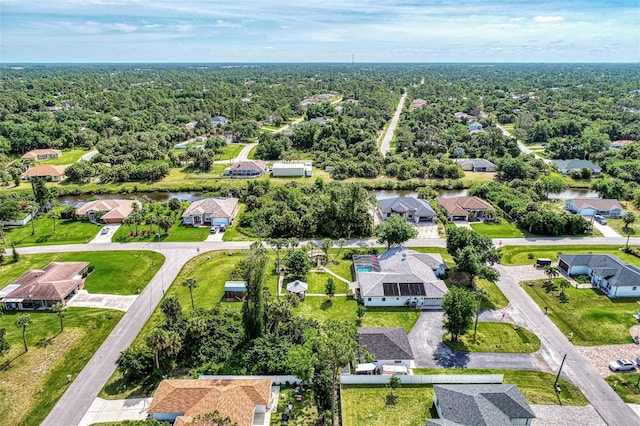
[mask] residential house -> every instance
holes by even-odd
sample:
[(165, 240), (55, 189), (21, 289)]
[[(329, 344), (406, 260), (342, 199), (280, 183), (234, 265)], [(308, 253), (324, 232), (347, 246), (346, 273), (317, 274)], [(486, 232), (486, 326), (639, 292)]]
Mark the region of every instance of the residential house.
[(138, 202), (134, 200), (114, 199), (102, 199), (89, 202), (78, 208), (77, 211), (78, 216), (85, 217), (92, 222), (97, 222), (100, 220), (106, 223), (121, 223), (133, 211), (134, 207)]
[(475, 196), (461, 196), (459, 197), (439, 197), (436, 199), (439, 206), (445, 210), (447, 219), (452, 221), (459, 220), (467, 221), (477, 219), (483, 219), (488, 211), (495, 211), (495, 209), (487, 202)]
[(520, 425), (531, 425), (536, 416), (525, 400), (517, 385), (511, 384), (475, 384), (471, 385), (434, 385), (434, 403), (439, 419), (430, 419), (426, 421), (426, 426), (445, 426), (462, 425), (469, 426)]
[(45, 160), (53, 158), (59, 158), (63, 151), (56, 149), (36, 149), (28, 152), (21, 156), (23, 163), (31, 163), (35, 161)]
[(461, 169), (465, 171), (478, 172), (495, 172), (497, 167), (495, 164), (485, 159), (459, 159), (455, 161)]
[(565, 254), (560, 254), (558, 257), (558, 265), (561, 270), (570, 275), (587, 275), (591, 277), (591, 283), (606, 294), (609, 298), (622, 297), (635, 297), (640, 296), (640, 268), (634, 265), (625, 263), (617, 257), (609, 254), (577, 254), (573, 255)]
[(211, 121), (212, 125), (217, 126), (227, 124), (229, 121), (226, 117), (222, 116), (215, 116), (211, 118)]
[(623, 213), (623, 209), (619, 202), (615, 199), (587, 198), (576, 198), (571, 200), (567, 200), (565, 204), (565, 208), (570, 211), (587, 217), (591, 217), (595, 215), (600, 215), (608, 217), (621, 217)]
[(265, 174), (266, 167), (266, 163), (262, 161), (240, 161), (225, 169), (224, 176), (235, 178), (254, 178), (259, 177)]
[(205, 198), (191, 203), (182, 216), (184, 225), (195, 226), (208, 226), (231, 225), (238, 212), (238, 198)]
[(65, 304), (84, 286), (84, 280), (89, 262), (53, 262), (41, 269), (29, 270), (13, 281), (0, 291), (0, 301), (7, 310), (18, 310), (47, 309), (59, 302)]
[(155, 420), (173, 422), (173, 426), (183, 426), (190, 425), (196, 417), (212, 413), (217, 411), (220, 417), (229, 417), (231, 423), (241, 426), (261, 425), (265, 423), (265, 415), (272, 409), (272, 381), (268, 379), (239, 378), (231, 379), (166, 379), (161, 381), (147, 411), (150, 417)]
[(412, 106), (414, 109), (418, 109), (421, 108), (427, 104), (427, 101), (423, 99), (414, 99), (412, 102)]
[(236, 299), (242, 299), (246, 295), (247, 291), (246, 285), (246, 281), (226, 281), (224, 287), (224, 298), (228, 301), (232, 301)]
[(66, 168), (66, 166), (57, 166), (45, 164), (43, 165), (39, 165), (30, 168), (20, 176), (23, 179), (29, 180), (34, 177), (39, 177), (44, 179), (48, 181), (58, 182), (64, 179), (64, 171)]
[(565, 175), (570, 173), (574, 170), (580, 171), (584, 168), (590, 169), (593, 175), (599, 175), (602, 170), (599, 166), (594, 163), (587, 160), (575, 159), (571, 159), (569, 160), (552, 160), (556, 167), (559, 172)]
[(366, 306), (440, 307), (447, 288), (445, 284), (440, 278), (445, 274), (446, 265), (439, 254), (430, 254), (420, 253), (400, 247), (396, 247), (378, 255), (353, 255), (354, 268), (357, 280), (349, 285), (355, 291), (356, 297)]
[(417, 223), (421, 221), (426, 221), (431, 222), (436, 215), (435, 211), (426, 200), (413, 197), (395, 197), (391, 198), (378, 200), (378, 212), (381, 218), (385, 220), (393, 214), (396, 214), (401, 216), (407, 220)]
[(483, 127), (480, 123), (476, 122), (473, 122), (468, 125), (469, 132), (475, 132), (480, 131), (484, 128)]
[(634, 142), (631, 140), (619, 140), (617, 141), (611, 141), (610, 145), (610, 149), (620, 149), (624, 147), (632, 144)]
[(272, 177), (312, 177), (312, 168), (311, 163), (274, 163), (272, 167)]
[(382, 368), (383, 365), (399, 365), (404, 366), (408, 369), (415, 368), (414, 357), (410, 343), (404, 328), (400, 327), (361, 327), (359, 330), (359, 344), (366, 347), (369, 352), (375, 356), (375, 361), (373, 361), (377, 368)]
[(471, 122), (469, 121), (475, 120), (475, 117), (466, 113), (462, 112), (457, 112), (454, 114), (457, 120), (464, 123)]
[(309, 120), (309, 122), (315, 122), (320, 124), (321, 125), (325, 125), (330, 122), (334, 120), (330, 119), (328, 119), (324, 117), (314, 117)]

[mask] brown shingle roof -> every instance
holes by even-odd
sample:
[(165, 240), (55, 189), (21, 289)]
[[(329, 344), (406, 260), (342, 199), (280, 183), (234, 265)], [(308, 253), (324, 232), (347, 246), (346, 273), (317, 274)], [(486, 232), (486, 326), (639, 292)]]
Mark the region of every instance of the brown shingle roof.
[(204, 199), (192, 202), (182, 216), (184, 218), (194, 215), (200, 215), (208, 213), (213, 217), (223, 217), (232, 218), (236, 212), (239, 200), (236, 198), (206, 198)]
[(84, 215), (93, 211), (106, 211), (107, 213), (101, 217), (104, 219), (115, 218), (123, 219), (129, 215), (133, 209), (133, 205), (136, 201), (132, 200), (112, 199), (105, 199), (101, 200), (97, 200), (87, 203), (76, 210), (79, 215)]
[(477, 197), (471, 196), (462, 196), (460, 197), (438, 197), (437, 200), (438, 204), (444, 208), (451, 215), (459, 216), (466, 214), (467, 211), (477, 211), (494, 210), (494, 208), (487, 202)]
[(20, 284), (20, 286), (4, 297), (10, 299), (24, 299), (31, 298), (37, 300), (62, 300), (75, 288), (83, 286), (84, 279), (79, 277), (82, 271), (88, 266), (89, 262), (52, 262), (41, 270), (29, 270), (12, 282), (12, 284)]
[(610, 211), (616, 209), (622, 210), (622, 207), (619, 202), (615, 199), (586, 198), (575, 198), (573, 201), (575, 205), (578, 210), (582, 210), (589, 207), (592, 207), (599, 211)]
[(239, 426), (251, 426), (256, 405), (268, 405), (271, 389), (271, 379), (186, 379), (184, 380), (163, 380), (160, 384), (147, 411), (151, 414), (156, 413), (183, 413), (185, 418), (177, 417), (175, 424), (187, 424), (185, 420), (217, 411), (221, 417), (228, 417)]
[(55, 166), (46, 164), (44, 165), (39, 165), (31, 168), (24, 173), (23, 172), (23, 176), (33, 177), (42, 176), (63, 176), (66, 166)]

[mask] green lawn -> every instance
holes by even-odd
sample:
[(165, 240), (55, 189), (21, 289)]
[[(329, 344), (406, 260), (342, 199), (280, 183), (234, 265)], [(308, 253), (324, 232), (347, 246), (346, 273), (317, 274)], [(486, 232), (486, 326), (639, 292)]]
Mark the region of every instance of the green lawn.
[(63, 151), (60, 157), (51, 159), (38, 161), (37, 164), (60, 165), (67, 165), (75, 163), (83, 156), (81, 155), (87, 154), (90, 150), (70, 150), (68, 151)]
[(629, 328), (638, 323), (631, 315), (638, 312), (637, 298), (622, 298), (610, 299), (598, 290), (592, 289), (578, 289), (571, 287), (566, 289), (568, 303), (561, 303), (558, 296), (558, 290), (547, 293), (543, 285), (547, 280), (525, 281), (522, 285), (525, 290), (542, 309), (547, 305), (549, 318), (567, 335), (573, 332), (573, 343), (580, 345), (599, 345), (632, 343)]
[(41, 423), (70, 384), (66, 378), (70, 374), (73, 381), (124, 314), (120, 311), (85, 308), (70, 308), (65, 312), (64, 331), (60, 333), (58, 315), (48, 312), (28, 312), (34, 322), (27, 328), (28, 353), (23, 351), (21, 330), (14, 326), (17, 312), (5, 312), (0, 318), (0, 328), (5, 328), (11, 348), (9, 354), (2, 358), (3, 362), (11, 361), (0, 369), (0, 413), (4, 424), (19, 425), (36, 425)]
[(501, 218), (500, 223), (480, 222), (471, 224), (472, 229), (478, 233), (492, 238), (521, 238), (523, 235), (521, 231), (514, 225)]
[[(352, 261), (347, 259), (336, 259), (334, 263), (330, 263), (324, 267), (340, 276), (352, 282), (355, 278), (352, 273)], [(330, 257), (335, 256), (334, 251), (338, 251), (335, 249), (331, 249), (329, 252)]]
[[(297, 391), (290, 386), (281, 386), (280, 391), (280, 396), (284, 395), (284, 398), (280, 398), (278, 402), (277, 410), (271, 414), (270, 423), (271, 426), (280, 426), (282, 413), (286, 410), (287, 406), (291, 403), (293, 417), (288, 421), (288, 426), (301, 426), (314, 425), (319, 416), (317, 407), (315, 403), (314, 394), (313, 390), (309, 387), (305, 387), (303, 391)], [(296, 401), (296, 395), (302, 395), (302, 401)]]
[(484, 310), (495, 310), (504, 308), (508, 305), (509, 301), (496, 284), (484, 279), (478, 279), (476, 284), (477, 288), (481, 288), (489, 293), (489, 298), (483, 299), (481, 308)]
[(244, 145), (236, 144), (229, 144), (224, 147), (223, 154), (215, 156), (215, 160), (227, 160), (234, 159), (237, 157), (244, 147)]
[(341, 387), (343, 422), (343, 426), (357, 426), (361, 425), (384, 426), (392, 425), (397, 426), (414, 426), (425, 425), (425, 418), (437, 418), (437, 414), (433, 405), (434, 391), (432, 386), (403, 386), (394, 391), (395, 401), (390, 401), (388, 397), (390, 389), (382, 386), (345, 385)]
[(28, 270), (41, 268), (54, 261), (87, 261), (96, 268), (86, 279), (85, 288), (91, 293), (101, 293), (131, 295), (136, 294), (137, 288), (144, 288), (164, 262), (164, 257), (158, 253), (149, 251), (106, 251), (94, 252), (89, 252), (39, 254), (31, 255), (21, 255), (19, 263), (9, 263), (0, 267), (0, 282), (6, 283), (10, 282)]
[[(193, 289), (193, 297), (196, 308), (211, 309), (216, 304), (222, 301), (224, 293), (224, 284), (228, 279), (230, 273), (234, 266), (245, 254), (241, 251), (214, 251), (203, 253), (187, 262), (174, 281), (166, 291), (165, 295), (177, 295), (184, 311), (192, 311), (189, 289), (181, 284), (188, 278), (195, 278), (198, 286)], [(163, 320), (159, 304), (137, 337), (132, 346), (141, 343), (148, 332)], [(234, 304), (240, 306), (239, 302), (221, 302), (227, 304)]]
[(461, 336), (458, 342), (451, 342), (449, 338), (449, 334), (445, 334), (442, 339), (444, 344), (456, 350), (464, 352), (486, 352), (509, 353), (533, 353), (540, 349), (540, 340), (535, 334), (525, 329), (509, 323), (497, 322), (478, 322), (477, 337), (475, 343), (473, 337), (473, 329)]
[(618, 382), (614, 389), (625, 403), (636, 404), (640, 404), (640, 389), (637, 385), (640, 380), (640, 373), (629, 373), (614, 374), (604, 379), (614, 388), (614, 381)]
[(561, 389), (560, 398), (556, 395), (553, 385), (555, 378), (554, 374), (537, 371), (523, 370), (471, 369), (454, 369), (413, 369), (414, 374), (504, 374), (503, 383), (508, 384), (516, 384), (529, 404), (552, 405), (561, 405), (584, 406), (588, 404), (588, 402), (580, 390), (575, 386), (562, 378), (558, 382)]
[(101, 230), (101, 226), (85, 221), (64, 220), (58, 219), (56, 222), (56, 232), (53, 231), (53, 220), (43, 215), (37, 218), (33, 224), (35, 232), (32, 236), (32, 224), (28, 222), (25, 226), (7, 228), (5, 231), (5, 237), (8, 245), (12, 242), (19, 246), (48, 245), (73, 244), (79, 244), (87, 242), (93, 239)]
[[(307, 275), (306, 281), (309, 286), (307, 293), (316, 294), (325, 294), (325, 288), (328, 278), (332, 279), (335, 285), (335, 294), (345, 294), (349, 292), (348, 284), (342, 281), (328, 273), (316, 272), (312, 272)], [(289, 281), (285, 279), (284, 285)]]
[[(210, 227), (188, 227), (182, 226), (182, 218), (178, 214), (173, 225), (168, 231), (168, 234), (161, 234), (159, 239), (154, 235), (134, 237), (129, 237), (130, 231), (129, 227), (126, 225), (121, 226), (116, 232), (112, 238), (112, 242), (151, 242), (155, 241), (174, 242), (197, 242), (204, 241), (210, 233)], [(148, 230), (149, 226), (141, 225), (138, 230)], [(154, 233), (158, 232), (158, 227), (154, 224), (153, 229)], [(132, 228), (135, 232), (135, 227)]]
[[(632, 255), (621, 252), (622, 246), (610, 245), (558, 245), (556, 246), (507, 246), (500, 249), (502, 256), (501, 263), (505, 265), (533, 265), (536, 258), (549, 258), (556, 262), (558, 253), (575, 254), (579, 253), (600, 254), (613, 254), (625, 262), (635, 264), (640, 266), (640, 259)], [(528, 258), (528, 253), (533, 253), (533, 259)]]
[(345, 320), (355, 322), (356, 316), (357, 302), (344, 296), (337, 296), (329, 299), (325, 296), (308, 296), (301, 302), (298, 307), (293, 309), (294, 314), (302, 315), (306, 317), (315, 319), (322, 322), (330, 318), (338, 320)]
[(362, 327), (403, 327), (408, 335), (420, 316), (420, 312), (421, 311), (402, 307), (389, 307), (385, 308), (373, 307), (368, 308), (362, 320)]

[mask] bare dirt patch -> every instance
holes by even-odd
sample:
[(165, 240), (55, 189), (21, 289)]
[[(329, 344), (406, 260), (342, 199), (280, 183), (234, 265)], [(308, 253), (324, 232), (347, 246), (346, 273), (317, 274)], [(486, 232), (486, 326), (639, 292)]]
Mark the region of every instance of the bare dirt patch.
[(28, 353), (20, 354), (23, 348), (17, 345), (6, 359), (14, 359), (6, 369), (0, 370), (0, 416), (3, 420), (3, 424), (19, 424), (23, 418), (38, 402), (41, 386), (49, 371), (59, 364), (70, 348), (80, 341), (84, 333), (78, 330), (69, 329), (50, 339), (42, 341), (30, 347)]

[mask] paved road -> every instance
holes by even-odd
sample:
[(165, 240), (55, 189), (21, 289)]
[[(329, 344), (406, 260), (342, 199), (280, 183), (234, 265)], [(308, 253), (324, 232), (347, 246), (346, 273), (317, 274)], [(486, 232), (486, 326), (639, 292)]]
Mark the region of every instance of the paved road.
[[(549, 159), (544, 158), (540, 156), (535, 152), (521, 142), (521, 141), (517, 140), (517, 145), (520, 150), (525, 154), (530, 154), (548, 164), (552, 163), (553, 162)], [(499, 128), (503, 134), (504, 135), (509, 137), (513, 136), (503, 127), (498, 123), (496, 122), (495, 124), (497, 128)]]
[(254, 143), (250, 143), (245, 145), (236, 158), (224, 160), (218, 160), (214, 161), (214, 164), (231, 164), (237, 162), (243, 161), (247, 161), (249, 154), (254, 147), (258, 145), (258, 141)]
[(405, 91), (400, 100), (394, 115), (391, 120), (388, 128), (380, 145), (380, 152), (385, 156), (390, 149), (390, 145), (401, 113), (404, 105), (407, 94)]
[(98, 150), (93, 150), (81, 156), (78, 161), (90, 161), (94, 156), (98, 154)]
[(508, 268), (497, 264), (501, 277), (497, 284), (500, 289), (510, 301), (510, 315), (523, 323), (541, 339), (543, 349), (541, 350), (545, 361), (555, 372), (560, 366), (562, 355), (567, 354), (565, 365), (563, 369), (563, 377), (567, 378), (580, 389), (606, 423), (610, 426), (640, 425), (640, 420), (635, 414), (616, 394), (597, 372), (590, 363), (568, 340), (565, 336), (535, 303), (509, 274)]

